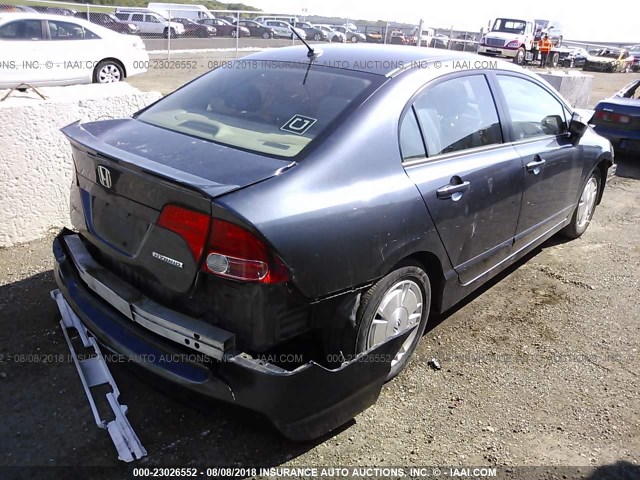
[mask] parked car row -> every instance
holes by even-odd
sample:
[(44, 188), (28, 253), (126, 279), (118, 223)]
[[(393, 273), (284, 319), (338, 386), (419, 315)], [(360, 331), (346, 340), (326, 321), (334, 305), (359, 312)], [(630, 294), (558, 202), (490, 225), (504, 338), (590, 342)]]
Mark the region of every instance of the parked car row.
[(136, 24), (122, 20), (110, 13), (104, 13), (80, 11), (81, 12), (75, 12), (74, 17), (81, 18), (90, 22), (120, 33), (127, 34), (140, 34), (140, 29)]
[(383, 43), (383, 34), (379, 31), (372, 31), (365, 34), (357, 31), (357, 27), (350, 23), (341, 25), (315, 24), (305, 21), (299, 21), (294, 17), (270, 16), (259, 16), (252, 19), (239, 19), (229, 16), (214, 17), (210, 12), (206, 17), (198, 9), (186, 10), (183, 4), (179, 10), (163, 10), (135, 7), (125, 7), (117, 8), (114, 13), (78, 11), (61, 8), (0, 5), (0, 11), (19, 11), (32, 12), (39, 11), (45, 13), (73, 16), (84, 19), (119, 33), (138, 35), (161, 35), (166, 38), (183, 36), (203, 38), (217, 36), (239, 37), (282, 38), (294, 38), (292, 27), (302, 39), (342, 43), (346, 42), (355, 43), (362, 42)]

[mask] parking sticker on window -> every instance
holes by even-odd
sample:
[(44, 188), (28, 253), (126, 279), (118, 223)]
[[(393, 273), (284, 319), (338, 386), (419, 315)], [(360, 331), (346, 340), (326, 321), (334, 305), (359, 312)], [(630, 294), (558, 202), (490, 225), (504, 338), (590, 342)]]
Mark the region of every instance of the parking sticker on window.
[(285, 131), (299, 135), (306, 133), (311, 126), (316, 123), (317, 119), (296, 114), (284, 124), (281, 128), (281, 130)]

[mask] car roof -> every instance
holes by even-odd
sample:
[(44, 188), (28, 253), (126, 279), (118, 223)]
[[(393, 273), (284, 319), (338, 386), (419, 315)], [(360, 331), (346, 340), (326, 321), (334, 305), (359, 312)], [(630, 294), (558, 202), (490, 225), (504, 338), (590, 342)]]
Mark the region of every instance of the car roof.
[[(327, 44), (320, 47), (323, 53), (315, 62), (321, 65), (340, 66), (344, 68), (390, 77), (394, 76), (401, 71), (409, 70), (411, 65), (426, 62), (445, 62), (453, 60), (487, 61), (472, 53), (420, 47), (409, 47), (401, 45), (377, 45), (362, 43), (339, 45)], [(267, 50), (251, 55), (251, 59), (270, 61), (308, 63), (307, 48), (303, 46), (293, 46)], [(511, 62), (494, 60), (499, 63), (502, 70), (524, 71), (525, 70)]]

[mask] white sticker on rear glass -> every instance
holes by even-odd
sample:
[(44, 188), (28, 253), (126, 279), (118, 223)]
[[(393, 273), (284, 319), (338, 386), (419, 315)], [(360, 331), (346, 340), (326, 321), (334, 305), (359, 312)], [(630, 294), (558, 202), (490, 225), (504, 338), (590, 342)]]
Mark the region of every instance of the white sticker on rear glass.
[(299, 135), (302, 135), (307, 132), (312, 125), (316, 123), (317, 119), (297, 114), (296, 114), (284, 124), (281, 128), (281, 130), (285, 131)]

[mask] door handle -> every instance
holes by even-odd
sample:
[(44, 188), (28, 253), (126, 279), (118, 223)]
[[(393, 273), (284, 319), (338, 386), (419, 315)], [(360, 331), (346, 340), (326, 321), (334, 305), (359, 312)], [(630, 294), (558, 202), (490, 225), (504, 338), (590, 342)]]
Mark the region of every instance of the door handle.
[(470, 185), (470, 181), (465, 181), (458, 184), (451, 184), (441, 187), (436, 190), (436, 195), (438, 199), (447, 199), (452, 198), (454, 201), (459, 199), (462, 195), (462, 193), (469, 189)]
[(546, 160), (543, 159), (536, 155), (533, 161), (526, 164), (526, 167), (527, 171), (534, 173), (535, 175), (539, 174), (542, 168), (545, 164)]

